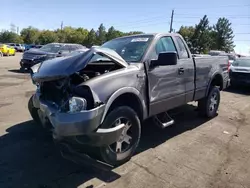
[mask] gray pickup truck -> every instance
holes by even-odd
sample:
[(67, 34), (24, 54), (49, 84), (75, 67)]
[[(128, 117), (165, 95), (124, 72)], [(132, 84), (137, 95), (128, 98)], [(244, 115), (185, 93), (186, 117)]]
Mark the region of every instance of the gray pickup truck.
[(228, 86), (228, 57), (193, 57), (190, 52), (186, 43), (179, 34), (159, 33), (156, 34), (145, 34), (129, 36), (114, 39), (105, 43), (100, 47), (91, 48), (87, 52), (68, 57), (61, 57), (45, 61), (32, 67), (32, 79), (37, 88), (36, 92), (30, 99), (28, 105), (30, 113), (34, 120), (50, 130), (57, 144), (66, 147), (61, 147), (62, 152), (71, 151), (77, 153), (82, 146), (97, 148), (102, 160), (110, 165), (119, 165), (129, 160), (134, 153), (140, 141), (142, 122), (149, 118), (153, 118), (158, 126), (164, 128), (175, 123), (168, 113), (169, 110), (192, 101), (198, 101), (198, 109), (201, 115), (211, 118), (215, 116), (220, 102), (220, 91)]

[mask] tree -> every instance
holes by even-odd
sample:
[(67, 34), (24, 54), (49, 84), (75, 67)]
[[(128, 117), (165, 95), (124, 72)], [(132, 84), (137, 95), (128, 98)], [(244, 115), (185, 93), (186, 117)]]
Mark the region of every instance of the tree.
[(106, 30), (103, 24), (100, 24), (100, 25), (96, 33), (96, 41), (97, 45), (102, 45), (106, 40)]
[(85, 40), (84, 44), (88, 47), (90, 47), (96, 44), (96, 33), (94, 29), (92, 28), (89, 32)]
[(17, 34), (13, 32), (5, 31), (4, 31), (0, 33), (0, 42), (3, 43), (23, 43), (23, 41), (21, 37)]
[(120, 31), (116, 30), (115, 29), (112, 25), (108, 30), (108, 32), (106, 34), (106, 40), (108, 41), (118, 37), (120, 37), (124, 35), (125, 34)]
[(222, 50), (228, 52), (232, 51), (235, 46), (233, 40), (234, 37), (232, 27), (231, 29), (231, 24), (229, 20), (223, 17), (224, 18), (219, 18), (217, 22), (213, 27), (215, 39), (214, 40), (215, 46), (217, 50)]
[(58, 42), (58, 37), (55, 32), (48, 30), (43, 30), (45, 31), (41, 31), (39, 36), (38, 39), (38, 43), (41, 44), (46, 44), (54, 42)]
[(35, 44), (37, 41), (38, 37), (40, 33), (41, 32), (37, 29), (33, 27), (30, 26), (27, 28), (22, 29), (21, 33), (20, 33), (22, 38), (23, 38), (24, 43), (29, 44)]
[(192, 53), (205, 53), (209, 51), (211, 42), (211, 37), (210, 33), (211, 29), (209, 26), (209, 22), (207, 17), (205, 14), (204, 17), (200, 20), (199, 24), (195, 26), (194, 34), (193, 35), (191, 39), (192, 47), (191, 49), (190, 49)]
[(88, 34), (88, 30), (87, 30), (83, 28), (79, 28), (75, 29), (76, 28), (71, 28), (71, 30), (66, 33), (66, 41), (64, 42), (73, 43), (83, 44), (85, 40), (85, 38), (86, 38)]
[(193, 49), (192, 41), (191, 40), (194, 34), (195, 28), (192, 26), (181, 26), (178, 32), (185, 40), (190, 49)]

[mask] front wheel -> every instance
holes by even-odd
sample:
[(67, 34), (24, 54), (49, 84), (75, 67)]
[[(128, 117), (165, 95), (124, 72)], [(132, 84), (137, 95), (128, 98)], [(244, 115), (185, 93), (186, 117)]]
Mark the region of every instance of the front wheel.
[(219, 108), (220, 98), (220, 89), (214, 86), (212, 87), (211, 87), (207, 97), (206, 97), (202, 99), (198, 102), (198, 107), (200, 115), (210, 118), (212, 118), (216, 116), (218, 108)]
[(122, 164), (128, 161), (133, 155), (139, 143), (141, 134), (141, 126), (140, 121), (137, 114), (134, 110), (129, 107), (125, 106), (121, 106), (116, 108), (108, 114), (103, 123), (101, 127), (104, 128), (109, 128), (117, 126), (121, 124), (125, 124), (125, 127), (118, 141), (108, 146), (102, 147), (100, 149), (100, 154), (103, 161), (114, 166), (117, 166)]

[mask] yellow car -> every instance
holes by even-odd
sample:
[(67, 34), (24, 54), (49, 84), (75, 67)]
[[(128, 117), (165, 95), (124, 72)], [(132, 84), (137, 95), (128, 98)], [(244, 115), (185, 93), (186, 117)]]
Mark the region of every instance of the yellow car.
[(13, 55), (11, 56), (15, 56), (16, 49), (15, 51), (14, 47), (9, 46), (5, 44), (0, 44), (0, 51), (1, 51), (3, 55), (9, 56)]

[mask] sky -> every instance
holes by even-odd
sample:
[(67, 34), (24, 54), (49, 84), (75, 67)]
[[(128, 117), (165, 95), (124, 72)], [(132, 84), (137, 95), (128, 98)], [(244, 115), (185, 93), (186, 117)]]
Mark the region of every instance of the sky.
[(169, 32), (171, 12), (174, 8), (173, 30), (178, 31), (181, 25), (188, 26), (192, 26), (198, 23), (201, 18), (206, 14), (208, 17), (211, 25), (216, 23), (218, 17), (227, 17), (231, 22), (235, 37), (234, 39), (236, 47), (235, 50), (237, 53), (250, 54), (250, 0), (211, 0), (207, 1), (195, 0), (176, 0), (172, 1), (162, 0), (128, 0), (124, 1), (110, 0), (96, 0), (94, 1), (88, 0), (14, 0), (1, 2), (0, 7), (1, 16), (0, 17), (0, 30), (5, 29), (9, 30), (11, 28), (10, 24), (13, 24), (19, 28), (19, 32), (24, 27), (32, 26), (41, 29), (48, 29), (52, 30), (60, 27), (62, 20), (64, 26), (81, 27), (88, 29), (92, 28), (97, 29), (102, 22), (107, 30), (111, 25), (122, 31), (142, 31), (147, 33), (154, 32)]

